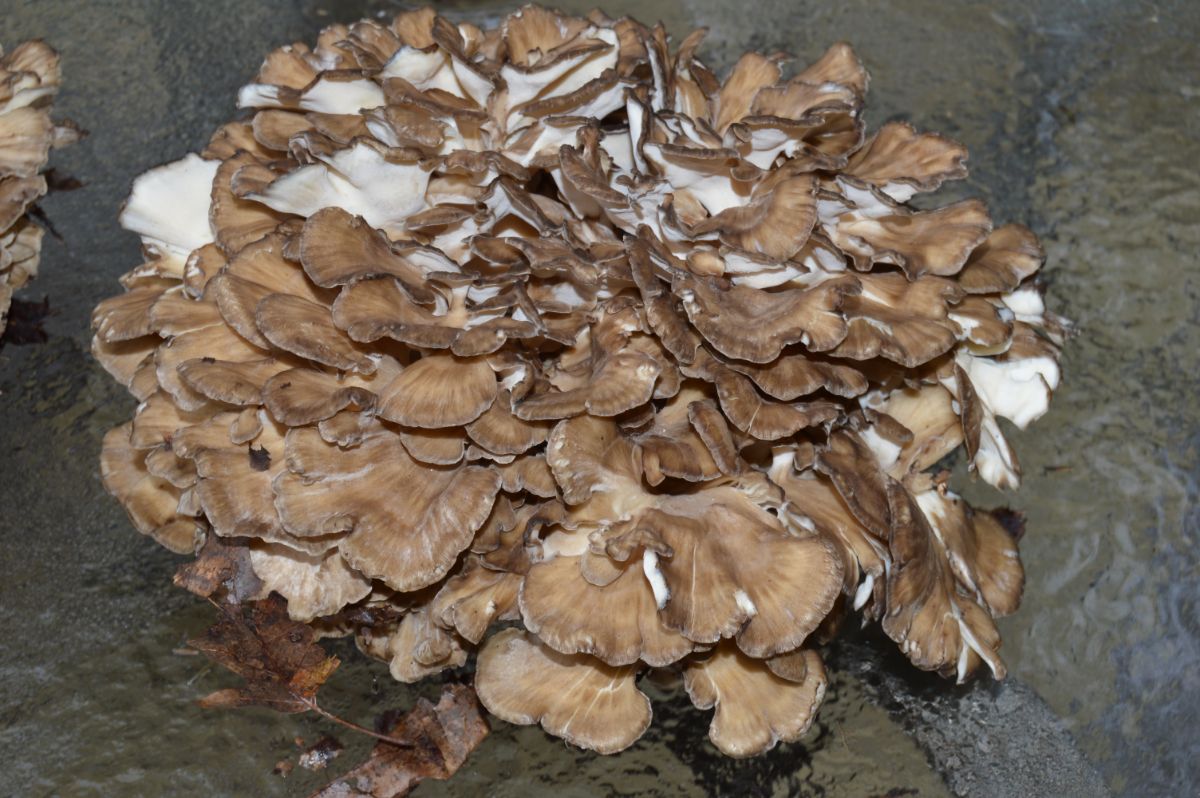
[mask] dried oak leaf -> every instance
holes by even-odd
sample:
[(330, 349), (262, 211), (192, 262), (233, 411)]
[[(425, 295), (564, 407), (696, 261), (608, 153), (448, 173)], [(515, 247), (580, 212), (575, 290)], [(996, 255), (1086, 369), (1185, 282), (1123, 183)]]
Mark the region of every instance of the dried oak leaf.
[(267, 598), (241, 606), (218, 605), (223, 616), (202, 637), (189, 641), (189, 645), (219, 664), (245, 679), (245, 686), (218, 690), (201, 699), (199, 703), (206, 708), (227, 708), (258, 705), (287, 713), (305, 712), (314, 709), (316, 692), (339, 666), (339, 659), (329, 656), (314, 640), (314, 631), (309, 625), (290, 620), (286, 610), (286, 602), (275, 593)]
[(453, 775), (488, 734), (489, 728), (474, 692), (468, 685), (453, 684), (446, 687), (437, 705), (421, 698), (412, 710), (395, 722), (383, 724), (388, 736), (409, 741), (412, 747), (402, 748), (383, 742), (376, 745), (365, 762), (314, 794), (309, 798), (399, 798), (407, 795), (424, 779), (444, 780)]

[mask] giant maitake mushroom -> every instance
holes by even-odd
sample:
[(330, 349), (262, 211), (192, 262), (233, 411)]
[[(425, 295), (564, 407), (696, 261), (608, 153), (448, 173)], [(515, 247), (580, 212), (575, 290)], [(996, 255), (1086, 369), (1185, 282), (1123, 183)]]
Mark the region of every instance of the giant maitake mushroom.
[[(917, 666), (964, 680), (982, 664), (1003, 677), (994, 618), (1016, 609), (1024, 581), (1013, 532), (996, 516), (969, 508), (931, 470), (961, 445), (977, 474), (998, 487), (1015, 487), (1020, 469), (996, 419), (1024, 426), (1042, 414), (1058, 381), (1063, 322), (1045, 311), (1034, 278), (1044, 256), (1033, 233), (1017, 225), (995, 228), (978, 200), (918, 211), (907, 200), (965, 175), (963, 146), (896, 122), (866, 136), (861, 116), (868, 75), (844, 43), (789, 80), (776, 57), (747, 53), (722, 83), (696, 57), (699, 33), (671, 52), (663, 29), (594, 14), (578, 19), (528, 5), (491, 30), (452, 23), (429, 10), (324, 30), (315, 48), (297, 44), (274, 51), (238, 100), (251, 114), (218, 130), (206, 150), (138, 177), (120, 221), (143, 238), (147, 258), (95, 312), (95, 357), (141, 401), (133, 421), (108, 433), (102, 460), (104, 479), (140, 529), (175, 551), (191, 552), (210, 534), (244, 545), (264, 590), (282, 594), (294, 619), (341, 617), (366, 653), (388, 660), (394, 677), (409, 682), (477, 657), (476, 689), (491, 712), (605, 753), (628, 747), (649, 725), (652, 707), (636, 681), (649, 668), (678, 668), (696, 706), (715, 709), (710, 738), (727, 755), (748, 756), (803, 735), (826, 688), (816, 648), (849, 612), (879, 622)], [(389, 611), (347, 614), (352, 604)]]
[(57, 124), (51, 120), (49, 106), (60, 85), (61, 76), (58, 53), (41, 41), (33, 40), (21, 44), (6, 54), (0, 46), (0, 335), (5, 329), (13, 293), (37, 275), (44, 230), (25, 215), (47, 191), (47, 179), (40, 173), (47, 163), (50, 149), (73, 141), (79, 133), (71, 124)]

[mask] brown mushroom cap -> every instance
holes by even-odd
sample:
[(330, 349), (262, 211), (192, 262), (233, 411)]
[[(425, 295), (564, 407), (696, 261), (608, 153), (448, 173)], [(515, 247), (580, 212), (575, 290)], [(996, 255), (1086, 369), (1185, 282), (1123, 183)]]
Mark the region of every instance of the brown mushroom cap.
[(517, 597), (522, 581), (520, 574), (488, 569), (482, 560), (470, 559), (462, 571), (446, 580), (432, 601), (431, 614), (442, 626), (454, 629), (463, 639), (478, 645), (493, 620), (513, 620), (517, 618)]
[(520, 606), (525, 627), (547, 645), (564, 654), (590, 654), (611, 665), (631, 665), (639, 660), (656, 667), (669, 665), (691, 652), (695, 643), (667, 628), (660, 617), (654, 591), (644, 576), (642, 562), (627, 563), (616, 578), (601, 588), (584, 579), (578, 557), (560, 556), (531, 567), (521, 587)]
[[(882, 624), (884, 631), (901, 645), (902, 649), (919, 668), (955, 676), (960, 684), (984, 661), (997, 678), (1003, 678), (1006, 669), (998, 654), (1000, 638), (993, 619), (978, 596), (956, 578), (943, 542), (934, 531), (920, 503), (906, 488), (893, 481), (889, 483), (888, 496), (893, 518), (892, 534), (889, 543), (893, 564), (888, 576), (887, 591), (888, 610)], [(1009, 575), (993, 594), (1010, 600), (1013, 577)], [(936, 499), (926, 506), (941, 508), (942, 501)], [(954, 519), (937, 517), (945, 523)]]
[(101, 475), (106, 489), (120, 500), (137, 531), (150, 536), (167, 548), (177, 553), (194, 553), (203, 541), (204, 528), (195, 519), (179, 513), (180, 491), (163, 478), (153, 476), (147, 469), (144, 454), (129, 443), (130, 424), (126, 424), (109, 431), (105, 437), (101, 457)]
[(684, 387), (656, 413), (651, 424), (639, 432), (636, 439), (641, 450), (646, 481), (652, 485), (660, 484), (665, 478), (671, 477), (692, 481), (707, 481), (719, 477), (722, 472), (707, 444), (694, 425), (692, 404), (707, 401), (708, 395), (700, 386), (693, 384)]
[(495, 401), (498, 391), (498, 384), (492, 368), (484, 358), (461, 359), (451, 355), (430, 355), (407, 367), (381, 394), (379, 412), (381, 417), (402, 425), (421, 428), (461, 427), (478, 419)]
[(842, 590), (853, 598), (854, 609), (866, 607), (869, 601), (874, 603), (869, 612), (882, 608), (883, 575), (890, 564), (886, 540), (880, 541), (859, 523), (828, 480), (819, 477), (810, 471), (802, 478), (795, 474), (790, 463), (785, 462), (772, 469), (771, 478), (782, 487), (787, 498), (790, 512), (801, 527), (812, 527), (824, 534), (841, 549), (844, 576)]
[(484, 413), (466, 425), (466, 433), (472, 441), (487, 450), (497, 454), (520, 454), (544, 442), (548, 437), (551, 427), (550, 423), (542, 421), (527, 421), (512, 414), (511, 401), (507, 392), (500, 392), (496, 399)]
[(694, 705), (701, 709), (717, 708), (709, 730), (709, 738), (722, 753), (738, 758), (756, 755), (771, 749), (779, 742), (792, 742), (801, 738), (811, 726), (826, 689), (826, 675), (821, 659), (815, 651), (805, 650), (786, 656), (786, 665), (750, 658), (736, 648), (727, 644), (717, 647), (711, 655), (687, 666), (684, 671), (684, 685)]
[[(432, 584), (445, 575), (486, 519), (501, 481), (496, 473), (478, 466), (434, 468), (412, 459), (396, 437), (381, 429), (366, 436), (360, 445), (347, 451), (327, 443), (311, 428), (298, 428), (288, 432), (285, 454), (288, 470), (274, 481), (276, 503), (285, 528), (301, 538), (347, 533), (337, 546), (354, 568), (399, 590), (413, 590)], [(407, 486), (401, 493), (387, 486)]]
[(889, 122), (881, 127), (879, 131), (850, 158), (843, 173), (876, 186), (894, 199), (905, 200), (907, 193), (936, 190), (945, 180), (965, 178), (967, 173), (964, 163), (968, 154), (962, 145), (936, 134), (920, 134), (909, 124), (902, 122)]
[[(753, 657), (768, 657), (799, 646), (831, 609), (842, 582), (842, 565), (830, 542), (817, 537), (795, 538), (777, 533), (769, 515), (749, 501), (745, 495), (727, 488), (701, 492), (692, 502), (664, 501), (664, 509), (645, 512), (636, 531), (648, 537), (647, 550), (658, 548), (657, 565), (670, 595), (661, 614), (666, 626), (699, 643), (713, 643), (723, 637), (735, 636), (739, 647)], [(608, 543), (611, 554), (617, 541)]]
[(537, 642), (535, 637), (516, 629), (507, 629), (488, 638), (480, 649), (474, 683), (480, 700), (491, 713), (508, 722), (524, 725), (539, 723), (548, 732), (580, 747), (606, 754), (624, 750), (643, 734), (652, 719), (650, 701), (635, 685), (636, 668), (630, 667), (612, 667), (585, 655), (563, 655)]
[[(785, 80), (778, 56), (747, 53), (722, 81), (699, 59), (700, 32), (671, 48), (664, 28), (525, 6), (490, 30), (448, 22), (431, 9), (326, 29), (315, 44), (279, 48), (238, 96), (247, 117), (220, 128), (204, 149), (139, 177), (120, 221), (141, 237), (147, 260), (120, 279), (127, 292), (96, 307), (93, 353), (142, 402), (132, 422), (109, 435), (102, 458), (105, 484), (126, 506), (136, 527), (178, 550), (193, 548), (205, 531), (239, 541), (265, 589), (286, 597), (292, 617), (355, 640), (405, 682), (461, 666), (478, 650), (478, 694), (493, 713), (604, 753), (628, 747), (650, 723), (649, 703), (635, 683), (640, 668), (680, 668), (696, 706), (716, 709), (709, 735), (722, 752), (744, 757), (804, 734), (826, 683), (810, 639), (828, 640), (850, 613), (880, 624), (918, 666), (964, 679), (982, 662), (1001, 676), (995, 618), (1016, 609), (1024, 580), (1014, 538), (995, 515), (971, 510), (932, 469), (962, 445), (971, 468), (994, 486), (1015, 487), (1020, 467), (998, 419), (1024, 427), (1043, 414), (1061, 378), (1057, 357), (1069, 326), (1047, 310), (1035, 278), (1044, 255), (1029, 229), (994, 225), (980, 201), (908, 203), (965, 174), (963, 146), (896, 121), (871, 134), (863, 123), (867, 71), (845, 43)], [(31, 273), (39, 230), (15, 219), (42, 186), (32, 170), (48, 120), (17, 114), (17, 171), (0, 180), (0, 276)], [(0, 80), (0, 157), (6, 102)]]
[(922, 492), (915, 497), (919, 505), (947, 551), (949, 564), (958, 582), (977, 596), (994, 617), (1012, 614), (1019, 605), (1024, 585), (1024, 573), (1013, 535), (993, 513), (974, 510), (958, 497), (948, 492), (934, 490)]

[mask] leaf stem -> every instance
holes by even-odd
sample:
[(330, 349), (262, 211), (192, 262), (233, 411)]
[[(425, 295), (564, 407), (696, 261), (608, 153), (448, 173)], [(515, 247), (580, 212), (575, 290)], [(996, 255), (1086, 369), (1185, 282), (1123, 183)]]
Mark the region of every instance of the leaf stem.
[(403, 748), (410, 748), (414, 747), (412, 742), (382, 734), (341, 717), (320, 707), (314, 699), (298, 696), (296, 697), (313, 711), (329, 720), (356, 731), (392, 745)]

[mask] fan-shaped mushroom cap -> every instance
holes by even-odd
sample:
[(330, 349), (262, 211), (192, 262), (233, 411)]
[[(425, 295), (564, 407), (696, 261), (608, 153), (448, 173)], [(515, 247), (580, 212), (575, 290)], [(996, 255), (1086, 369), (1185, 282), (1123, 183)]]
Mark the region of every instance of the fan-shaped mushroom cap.
[(913, 369), (947, 352), (959, 339), (959, 329), (952, 321), (949, 303), (961, 298), (955, 284), (950, 281), (928, 276), (911, 281), (893, 271), (858, 276), (862, 293), (847, 298), (842, 308), (849, 321), (846, 336), (830, 354), (855, 360), (867, 360), (880, 357)]
[(461, 572), (447, 579), (432, 601), (431, 614), (442, 626), (453, 629), (463, 638), (476, 646), (482, 639), (490, 624), (495, 620), (513, 620), (517, 618), (517, 596), (523, 580), (519, 574), (487, 568), (483, 560), (470, 559)]
[(877, 411), (885, 414), (906, 429), (912, 435), (908, 441), (900, 443), (885, 440), (870, 427), (861, 432), (872, 445), (879, 464), (893, 477), (902, 480), (909, 475), (922, 472), (936, 464), (963, 443), (962, 423), (955, 411), (953, 395), (943, 385), (926, 385), (919, 388), (900, 389), (888, 394), (886, 400), (874, 407)]
[[(432, 584), (445, 575), (487, 517), (501, 482), (497, 473), (478, 466), (435, 468), (412, 459), (397, 437), (381, 429), (366, 435), (359, 446), (347, 450), (327, 443), (311, 428), (295, 428), (287, 434), (285, 453), (288, 470), (276, 477), (273, 487), (279, 512), (286, 529), (303, 539), (347, 533), (337, 545), (353, 568), (398, 590), (414, 590)], [(405, 486), (399, 493), (393, 486)]]
[(496, 399), (484, 413), (466, 425), (466, 433), (472, 441), (488, 451), (501, 455), (522, 453), (542, 443), (548, 438), (551, 427), (549, 422), (523, 419), (513, 414), (511, 408), (512, 403), (507, 390), (497, 394)]
[(235, 194), (232, 187), (233, 178), (242, 168), (259, 163), (259, 158), (251, 152), (239, 152), (222, 161), (213, 179), (210, 209), (210, 225), (214, 232), (216, 243), (223, 252), (235, 253), (272, 232), (285, 217), (257, 203), (239, 198)]
[(694, 236), (716, 231), (720, 241), (729, 247), (776, 261), (786, 261), (798, 253), (803, 246), (817, 219), (816, 180), (812, 174), (798, 171), (794, 175), (785, 169), (778, 169), (755, 186), (750, 199), (746, 204), (725, 209), (690, 227)]
[(212, 186), (221, 161), (203, 159), (194, 153), (179, 160), (153, 169), (135, 179), (131, 193), (121, 213), (120, 220), (123, 227), (142, 236), (148, 245), (169, 254), (185, 257), (196, 249), (215, 240), (209, 222)]
[(375, 369), (375, 362), (334, 325), (329, 309), (319, 304), (291, 294), (271, 293), (258, 301), (255, 311), (255, 326), (271, 344), (284, 351), (337, 370), (369, 374)]
[[(671, 499), (641, 515), (633, 531), (646, 537), (646, 550), (655, 551), (659, 570), (669, 595), (661, 614), (664, 623), (697, 643), (713, 643), (723, 637), (735, 636), (739, 647), (753, 657), (767, 657), (799, 646), (831, 609), (842, 582), (842, 564), (831, 544), (819, 537), (795, 538), (777, 532), (770, 516), (740, 492), (727, 488), (703, 491), (690, 500)], [(606, 544), (610, 555), (619, 555), (632, 540), (616, 538)]]
[(585, 655), (563, 655), (541, 644), (529, 634), (516, 629), (507, 629), (488, 638), (480, 649), (475, 680), (476, 690), (483, 705), (494, 715), (509, 722), (524, 725), (539, 723), (548, 732), (580, 747), (606, 754), (623, 750), (637, 740), (648, 727), (651, 719), (650, 701), (635, 685), (636, 668), (630, 667), (612, 667)]
[(840, 431), (830, 436), (828, 449), (818, 454), (816, 469), (830, 477), (838, 492), (858, 521), (876, 536), (885, 539), (891, 527), (890, 508), (887, 491), (887, 480), (871, 450), (860, 436), (851, 431)]
[(944, 276), (958, 273), (973, 250), (985, 241), (993, 226), (984, 204), (977, 200), (966, 200), (932, 211), (915, 211), (895, 203), (882, 193), (867, 187), (859, 188), (849, 179), (837, 178), (838, 187), (849, 204), (836, 218), (836, 223), (825, 225), (825, 230), (834, 244), (851, 256), (857, 268), (866, 270), (870, 264), (883, 263), (898, 265), (911, 280), (927, 273)]
[[(942, 541), (936, 534), (920, 504), (902, 485), (892, 481), (887, 488), (893, 523), (889, 546), (893, 562), (887, 581), (887, 610), (882, 623), (884, 631), (901, 645), (902, 649), (919, 668), (955, 676), (961, 684), (983, 661), (997, 678), (1002, 678), (1006, 669), (998, 654), (1000, 638), (993, 620), (976, 596), (956, 580)], [(944, 511), (941, 501), (927, 498), (926, 505)], [(1010, 593), (1011, 587), (1006, 586), (997, 595)]]
[(167, 548), (177, 553), (191, 553), (197, 550), (203, 541), (204, 529), (195, 519), (179, 513), (180, 491), (163, 478), (151, 475), (146, 467), (144, 454), (129, 444), (130, 425), (126, 424), (109, 431), (105, 436), (101, 457), (101, 475), (107, 490), (117, 497), (125, 507), (131, 521), (140, 533), (150, 536)]
[(1025, 279), (1036, 273), (1044, 261), (1045, 255), (1036, 237), (1027, 227), (1013, 224), (995, 229), (981, 245), (970, 255), (957, 280), (966, 292), (974, 294), (1002, 293), (1015, 290)]
[(711, 655), (687, 666), (684, 671), (684, 685), (694, 705), (701, 709), (717, 708), (709, 730), (709, 738), (719, 750), (732, 757), (747, 757), (765, 752), (781, 741), (794, 743), (808, 731), (824, 696), (827, 682), (823, 665), (816, 651), (802, 650), (782, 657), (788, 662), (772, 665), (777, 661), (752, 659), (733, 646), (726, 644), (717, 647)]
[(916, 192), (936, 190), (945, 180), (966, 178), (967, 171), (964, 164), (967, 154), (965, 147), (940, 135), (928, 133), (920, 134), (909, 124), (902, 122), (888, 122), (869, 141), (850, 158), (843, 173), (875, 186), (892, 199), (903, 202)]
[(800, 342), (813, 351), (825, 351), (838, 345), (847, 335), (846, 321), (839, 311), (846, 296), (857, 293), (857, 282), (852, 278), (828, 281), (813, 288), (772, 293), (736, 286), (723, 291), (714, 282), (691, 278), (681, 278), (680, 297), (690, 320), (704, 338), (725, 356), (757, 363), (765, 363), (775, 360), (786, 345)]
[(791, 462), (782, 459), (772, 464), (771, 479), (782, 487), (788, 502), (787, 511), (801, 528), (812, 528), (830, 537), (841, 549), (844, 576), (842, 590), (853, 599), (854, 610), (862, 609), (873, 601), (875, 611), (882, 608), (883, 577), (890, 563), (886, 540), (880, 540), (860, 524), (843, 502), (831, 483), (809, 471), (803, 478), (795, 473)]
[(268, 353), (252, 345), (228, 328), (219, 323), (184, 332), (174, 336), (155, 350), (153, 361), (155, 375), (159, 384), (183, 410), (196, 410), (209, 402), (208, 397), (188, 385), (179, 369), (186, 363), (207, 358), (216, 362), (218, 354), (222, 362), (241, 363), (263, 360)]
[(640, 453), (620, 432), (616, 424), (606, 419), (583, 416), (561, 422), (551, 432), (547, 445), (547, 460), (566, 502), (570, 504), (580, 504), (599, 494), (605, 499), (611, 496), (614, 502), (627, 498), (633, 500), (642, 492), (638, 482), (641, 470)]
[(335, 542), (326, 537), (301, 538), (285, 528), (276, 510), (271, 481), (285, 470), (285, 450), (283, 433), (280, 427), (268, 421), (261, 424), (258, 434), (247, 440), (234, 441), (235, 424), (239, 421), (238, 414), (227, 412), (217, 414), (198, 424), (177, 429), (170, 440), (176, 455), (194, 461), (198, 477), (195, 495), (214, 532), (222, 537), (254, 537), (270, 543), (277, 543), (312, 554), (327, 551)]
[(508, 463), (497, 461), (494, 468), (500, 474), (502, 489), (509, 493), (519, 493), (523, 490), (532, 496), (540, 498), (551, 498), (557, 495), (557, 487), (551, 471), (543, 454), (518, 456)]
[(263, 596), (274, 591), (288, 600), (288, 615), (294, 620), (306, 622), (321, 616), (332, 615), (348, 604), (353, 604), (366, 597), (371, 591), (371, 582), (351, 569), (336, 551), (315, 555), (302, 553), (279, 544), (259, 544), (250, 546), (249, 553), (252, 570), (263, 585)]
[(866, 376), (850, 366), (818, 359), (814, 356), (796, 353), (783, 355), (768, 364), (729, 362), (726, 367), (749, 377), (762, 392), (776, 399), (790, 401), (823, 390), (841, 397), (854, 397), (866, 391), (868, 386)]
[(693, 481), (706, 481), (719, 477), (722, 472), (707, 444), (696, 427), (692, 405), (708, 399), (708, 393), (699, 385), (694, 383), (684, 387), (657, 412), (650, 426), (639, 432), (636, 439), (642, 453), (646, 481), (652, 485), (660, 484), (667, 476)]
[(165, 443), (171, 443), (175, 432), (180, 429), (204, 422), (211, 416), (212, 408), (208, 405), (196, 411), (184, 411), (175, 404), (167, 394), (159, 391), (144, 399), (137, 408), (129, 437), (133, 447), (140, 449), (149, 449)]
[(451, 355), (430, 355), (405, 368), (381, 394), (378, 413), (382, 418), (407, 426), (422, 428), (461, 427), (478, 419), (494, 403), (499, 389), (495, 374), (485, 358), (461, 359)]
[(928, 489), (916, 495), (916, 500), (947, 552), (949, 564), (957, 580), (964, 588), (975, 593), (994, 617), (1012, 614), (1019, 605), (1024, 585), (1024, 573), (1013, 535), (993, 513), (974, 510), (953, 493)]
[[(288, 426), (297, 427), (328, 419), (352, 405), (364, 410), (373, 410), (377, 403), (377, 394), (366, 388), (362, 382), (346, 376), (312, 368), (295, 368), (279, 372), (263, 383), (262, 392), (263, 404), (275, 419)], [(372, 383), (381, 382), (385, 379), (377, 369)], [(398, 365), (391, 371), (393, 375), (399, 371)]]
[(326, 288), (348, 284), (360, 279), (390, 275), (401, 281), (406, 287), (419, 292), (427, 290), (424, 285), (427, 276), (418, 263), (414, 263), (393, 250), (386, 237), (376, 230), (361, 217), (356, 217), (337, 206), (321, 208), (311, 215), (305, 223), (299, 240), (300, 258), (305, 271), (315, 284)]
[(625, 563), (614, 580), (602, 587), (592, 584), (583, 576), (579, 557), (561, 556), (533, 565), (521, 586), (520, 605), (525, 627), (547, 645), (564, 654), (590, 654), (611, 665), (630, 665), (640, 660), (654, 667), (669, 665), (692, 651), (695, 643), (666, 627), (660, 619), (656, 593), (647, 575), (655, 566), (655, 554), (651, 552), (640, 561)]
[(757, 391), (753, 380), (724, 364), (705, 350), (698, 350), (695, 363), (686, 369), (685, 374), (714, 382), (721, 410), (734, 427), (759, 440), (773, 441), (793, 435), (801, 429), (818, 426), (836, 418), (839, 413), (838, 405), (822, 400), (804, 403), (786, 403), (772, 401)]

